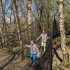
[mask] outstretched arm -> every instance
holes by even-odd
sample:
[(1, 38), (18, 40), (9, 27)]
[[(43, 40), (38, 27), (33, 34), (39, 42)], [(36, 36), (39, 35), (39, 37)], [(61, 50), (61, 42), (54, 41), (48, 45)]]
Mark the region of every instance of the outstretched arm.
[(48, 34), (46, 38), (49, 39), (51, 37), (48, 37)]
[(42, 34), (35, 40), (37, 41), (41, 38)]
[(47, 37), (48, 40), (50, 37)]
[(30, 45), (25, 44), (26, 47), (30, 48)]

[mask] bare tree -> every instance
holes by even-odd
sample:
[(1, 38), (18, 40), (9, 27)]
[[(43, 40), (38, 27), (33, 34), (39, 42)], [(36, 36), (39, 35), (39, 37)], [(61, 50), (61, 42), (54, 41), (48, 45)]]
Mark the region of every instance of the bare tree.
[(7, 31), (7, 28), (5, 18), (4, 6), (2, 0), (0, 0), (2, 11), (2, 17), (3, 29), (4, 33), (8, 32)]
[[(0, 2), (2, 13), (2, 17), (1, 15), (2, 19), (2, 24), (3, 24), (1, 36), (3, 36), (7, 35), (7, 26), (5, 18), (5, 14), (4, 5), (2, 1), (3, 0), (0, 0)], [(8, 38), (4, 37), (2, 38), (2, 42), (6, 41), (6, 39)], [(5, 46), (6, 46), (6, 45), (5, 44)]]
[(66, 48), (66, 40), (65, 42), (66, 38), (65, 33), (64, 23), (64, 19), (63, 8), (63, 0), (59, 0), (59, 24), (60, 28), (61, 40), (61, 47), (63, 55), (63, 61), (66, 63), (68, 60), (67, 54), (68, 55)]
[[(18, 34), (20, 46), (20, 48), (24, 49), (23, 48), (22, 38), (20, 25), (18, 14), (17, 9), (17, 0), (13, 0), (14, 8), (16, 21), (17, 25)], [(22, 52), (21, 55), (21, 59), (23, 59), (23, 50), (20, 52)]]

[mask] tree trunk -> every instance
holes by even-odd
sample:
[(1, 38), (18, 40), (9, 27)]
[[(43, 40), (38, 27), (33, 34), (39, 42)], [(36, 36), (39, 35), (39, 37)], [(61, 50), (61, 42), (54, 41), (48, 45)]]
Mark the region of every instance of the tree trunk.
[(31, 2), (32, 1), (28, 0), (28, 24), (29, 28), (28, 33), (28, 39), (29, 43), (31, 39), (31, 20), (30, 16), (31, 6)]
[[(5, 36), (7, 33), (7, 27), (6, 23), (5, 16), (4, 8), (2, 0), (0, 0), (1, 7), (2, 11), (2, 25), (3, 23), (2, 32), (2, 36)], [(2, 39), (3, 44), (5, 40), (6, 42), (6, 37), (5, 37), (3, 38)], [(5, 44), (5, 46), (6, 46), (6, 45)]]
[(48, 24), (48, 29), (49, 27), (49, 12), (48, 10), (47, 16)]
[(10, 15), (10, 25), (11, 23), (11, 13)]
[(2, 11), (2, 18), (3, 28), (3, 32), (6, 33), (7, 31), (6, 23), (5, 18), (4, 7), (2, 1), (3, 0), (0, 0)]
[(14, 25), (16, 23), (15, 20), (16, 22), (15, 16), (14, 12), (15, 14), (14, 10), (13, 10), (14, 22), (13, 20)]
[(59, 24), (60, 28), (61, 40), (61, 47), (63, 55), (63, 60), (65, 63), (68, 62), (68, 54), (66, 48), (66, 43), (65, 39), (66, 39), (64, 26), (64, 21), (63, 8), (63, 0), (59, 0)]
[[(17, 7), (17, 1), (15, 0), (13, 0), (14, 8), (15, 15), (17, 26), (18, 34), (20, 46), (20, 48), (24, 49), (23, 48), (22, 38), (21, 31), (20, 24), (18, 16)], [(22, 49), (20, 53), (22, 54), (20, 54), (21, 58), (21, 61), (24, 57), (23, 54), (24, 56), (23, 51)]]

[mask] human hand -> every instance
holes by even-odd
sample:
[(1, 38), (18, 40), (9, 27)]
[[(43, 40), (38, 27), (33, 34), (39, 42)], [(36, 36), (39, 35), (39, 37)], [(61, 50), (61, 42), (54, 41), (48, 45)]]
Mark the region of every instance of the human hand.
[(48, 39), (50, 38), (49, 36)]

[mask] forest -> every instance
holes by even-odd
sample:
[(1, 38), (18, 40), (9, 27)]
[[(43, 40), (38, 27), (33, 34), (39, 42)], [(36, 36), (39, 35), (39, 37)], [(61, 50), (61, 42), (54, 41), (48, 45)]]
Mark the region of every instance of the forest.
[[(0, 70), (70, 70), (70, 20), (70, 15), (69, 17), (70, 11), (70, 0), (0, 0)], [(37, 47), (38, 50), (38, 53), (35, 54), (33, 52), (32, 59), (32, 64), (34, 61), (34, 55), (36, 55), (36, 56), (35, 63), (36, 61), (35, 65), (31, 64), (30, 59), (31, 59), (30, 54), (31, 54), (30, 49), (29, 48), (31, 44), (32, 48), (34, 44), (36, 48), (34, 50), (35, 52)], [(39, 53), (39, 56), (37, 56), (37, 55)], [(45, 42), (42, 41), (44, 40)], [(33, 47), (32, 49), (33, 50)]]

